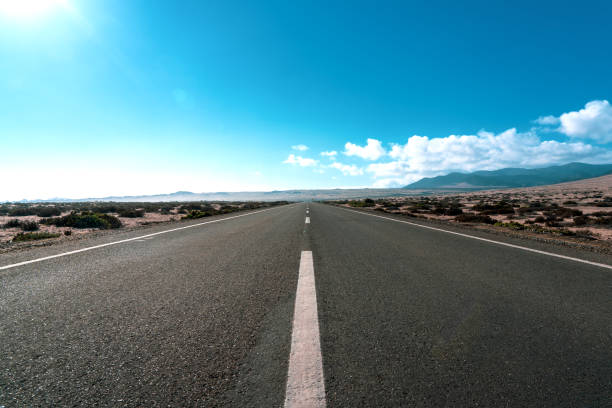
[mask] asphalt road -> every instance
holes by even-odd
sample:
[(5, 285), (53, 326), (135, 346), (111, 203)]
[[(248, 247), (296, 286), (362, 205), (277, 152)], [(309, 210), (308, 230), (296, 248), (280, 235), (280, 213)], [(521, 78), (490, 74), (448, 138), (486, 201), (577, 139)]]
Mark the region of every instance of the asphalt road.
[[(322, 357), (325, 403), (329, 407), (387, 406), (580, 407), (612, 407), (612, 269), (437, 231), (321, 204), (301, 203), (267, 210), (225, 220), (168, 232), (175, 225), (0, 255), (0, 407), (45, 406), (284, 406), (289, 373), (317, 364), (300, 364), (295, 333), (308, 333), (312, 318), (297, 329), (296, 289), (303, 279), (304, 253), (312, 254), (316, 291), (305, 286), (300, 296), (313, 296), (320, 333), (314, 351)], [(610, 265), (610, 257), (493, 236), (483, 237)], [(3, 269), (17, 263), (152, 233), (160, 234)]]

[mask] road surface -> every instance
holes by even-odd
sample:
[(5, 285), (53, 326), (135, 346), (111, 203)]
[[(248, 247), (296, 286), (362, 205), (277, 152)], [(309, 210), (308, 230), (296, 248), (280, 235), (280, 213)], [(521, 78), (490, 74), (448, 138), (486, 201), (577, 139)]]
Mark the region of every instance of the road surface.
[(0, 406), (155, 406), (352, 407), (365, 406), (602, 407), (612, 405), (612, 270), (610, 257), (493, 236), (477, 235), (502, 244), (402, 222), (408, 218), (381, 217), (317, 203), (299, 203), (245, 214), (217, 217), (137, 231), (0, 255)]

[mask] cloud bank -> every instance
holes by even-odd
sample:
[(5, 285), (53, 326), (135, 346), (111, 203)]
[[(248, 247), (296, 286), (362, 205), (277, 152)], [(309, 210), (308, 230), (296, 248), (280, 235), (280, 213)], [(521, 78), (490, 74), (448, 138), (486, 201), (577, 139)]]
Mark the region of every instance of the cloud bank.
[(612, 107), (607, 100), (594, 100), (586, 104), (584, 108), (578, 111), (566, 113), (562, 114), (559, 118), (560, 126), (558, 130), (562, 133), (573, 138), (584, 138), (603, 143), (608, 143), (612, 142)]
[(290, 147), (294, 150), (301, 151), (305, 151), (309, 149), (309, 147), (303, 144), (297, 144), (299, 145), (294, 145)]
[(303, 167), (309, 167), (316, 166), (319, 162), (315, 160), (310, 158), (304, 158), (300, 156), (297, 156), (293, 154), (290, 154), (287, 159), (282, 163), (286, 164), (297, 165)]
[(355, 165), (348, 165), (337, 162), (335, 162), (328, 166), (334, 168), (341, 171), (344, 175), (354, 176), (363, 175), (364, 173), (363, 169), (358, 167)]
[(337, 155), (337, 151), (333, 150), (331, 151), (324, 151), (320, 153), (323, 156), (329, 157), (330, 159), (335, 160), (335, 156)]
[(405, 144), (392, 145), (389, 157), (394, 160), (388, 162), (370, 164), (366, 170), (376, 179), (374, 185), (378, 187), (402, 186), (418, 180), (423, 177), (429, 177), (456, 171), (469, 172), (480, 170), (492, 170), (507, 167), (540, 167), (577, 161), (590, 162), (612, 162), (612, 151), (580, 142), (562, 142), (551, 140), (542, 140), (533, 132), (519, 133), (513, 128), (498, 134), (482, 131), (475, 135), (452, 135), (442, 138), (431, 138), (416, 135), (409, 138)]
[[(369, 137), (364, 146), (347, 141), (343, 154), (349, 163), (336, 162), (337, 150), (322, 151), (320, 155), (332, 160), (332, 164), (324, 165), (315, 160), (290, 154), (285, 163), (318, 169), (334, 169), (346, 176), (369, 176), (374, 187), (391, 187), (404, 186), (425, 177), (431, 177), (454, 172), (470, 172), (480, 170), (492, 170), (508, 167), (536, 168), (579, 161), (590, 163), (612, 163), (612, 149), (604, 144), (612, 143), (612, 107), (607, 100), (594, 100), (589, 102), (580, 110), (563, 113), (558, 116), (541, 116), (532, 122), (539, 125), (526, 132), (520, 132), (514, 127), (497, 134), (483, 130), (475, 134), (449, 136), (438, 138), (416, 135), (411, 136), (402, 144), (390, 144), (385, 148), (382, 141)], [(363, 167), (363, 159), (372, 163)], [(556, 131), (556, 137), (551, 136)], [(291, 146), (295, 151), (297, 146)]]
[(385, 155), (387, 153), (382, 146), (381, 142), (375, 139), (368, 138), (366, 146), (359, 146), (348, 141), (345, 145), (345, 149), (344, 154), (348, 156), (356, 156), (368, 160), (376, 160)]

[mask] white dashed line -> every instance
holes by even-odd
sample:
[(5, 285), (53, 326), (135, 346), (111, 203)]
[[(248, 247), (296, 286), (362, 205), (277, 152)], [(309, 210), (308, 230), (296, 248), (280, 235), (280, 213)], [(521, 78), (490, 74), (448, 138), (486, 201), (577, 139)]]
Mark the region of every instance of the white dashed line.
[(320, 341), (316, 294), (313, 260), (312, 251), (302, 251), (301, 256), (293, 322), (291, 348), (284, 408), (302, 407), (322, 408), (326, 407), (325, 389)]
[(307, 216), (305, 219), (305, 223), (308, 224), (310, 223), (310, 217)]

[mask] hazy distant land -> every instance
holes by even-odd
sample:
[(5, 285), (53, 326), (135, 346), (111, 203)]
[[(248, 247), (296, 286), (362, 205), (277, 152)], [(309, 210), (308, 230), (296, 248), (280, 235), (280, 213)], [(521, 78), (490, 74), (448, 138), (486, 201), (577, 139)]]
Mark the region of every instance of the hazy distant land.
[(403, 188), (302, 189), (249, 192), (211, 192), (197, 193), (186, 191), (164, 194), (128, 196), (112, 196), (97, 198), (62, 198), (25, 200), (17, 201), (24, 203), (33, 202), (88, 202), (101, 201), (124, 202), (163, 202), (186, 201), (299, 201), (322, 200), (339, 200), (365, 198), (402, 197), (436, 194), (446, 194), (493, 189), (541, 186), (597, 177), (612, 173), (612, 164), (594, 165), (582, 163), (570, 163), (565, 165), (534, 169), (514, 168), (507, 168), (491, 171), (478, 171), (470, 173), (455, 173), (429, 178), (424, 178)]

